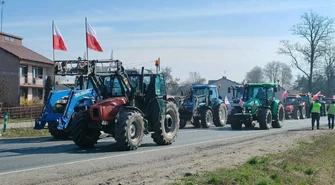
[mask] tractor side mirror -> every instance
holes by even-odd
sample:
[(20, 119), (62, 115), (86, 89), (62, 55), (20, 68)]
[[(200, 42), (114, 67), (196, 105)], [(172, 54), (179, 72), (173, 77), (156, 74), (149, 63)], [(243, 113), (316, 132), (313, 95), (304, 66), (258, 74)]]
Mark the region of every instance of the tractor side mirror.
[(210, 89), (209, 94), (212, 95), (213, 93), (212, 89), (211, 91)]
[(184, 95), (183, 91), (179, 92), (181, 93), (181, 96), (185, 96)]
[(231, 93), (231, 87), (228, 87), (228, 93)]
[(163, 98), (164, 101), (168, 100), (167, 99), (167, 95), (164, 95)]
[(274, 92), (278, 92), (278, 88), (276, 87), (274, 87)]
[(220, 94), (218, 98), (222, 100), (222, 96)]

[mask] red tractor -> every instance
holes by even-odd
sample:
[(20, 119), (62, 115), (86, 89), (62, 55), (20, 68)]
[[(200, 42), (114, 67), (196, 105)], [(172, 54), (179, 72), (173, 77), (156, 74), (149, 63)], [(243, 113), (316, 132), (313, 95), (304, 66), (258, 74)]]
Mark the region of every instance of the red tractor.
[(288, 95), (285, 99), (284, 101), (285, 105), (285, 118), (288, 119), (292, 119), (290, 118), (297, 119), (302, 119), (306, 118), (307, 108), (306, 103), (303, 101), (302, 101), (300, 96), (298, 95)]
[[(77, 113), (74, 118), (72, 131), (75, 144), (81, 148), (93, 147), (98, 142), (101, 130), (115, 138), (117, 144), (121, 150), (135, 150), (141, 145), (144, 135), (151, 133), (154, 142), (158, 145), (168, 145), (173, 143), (176, 139), (179, 128), (179, 116), (178, 109), (175, 103), (171, 101), (167, 101), (165, 82), (162, 74), (152, 72), (148, 70), (144, 71), (144, 69), (129, 73), (126, 73), (120, 62), (116, 61), (117, 67), (115, 71), (109, 71), (98, 75), (93, 72), (89, 74), (89, 78), (95, 91), (101, 96), (103, 100), (95, 103), (90, 107)], [(159, 66), (159, 61), (156, 61), (156, 66)]]

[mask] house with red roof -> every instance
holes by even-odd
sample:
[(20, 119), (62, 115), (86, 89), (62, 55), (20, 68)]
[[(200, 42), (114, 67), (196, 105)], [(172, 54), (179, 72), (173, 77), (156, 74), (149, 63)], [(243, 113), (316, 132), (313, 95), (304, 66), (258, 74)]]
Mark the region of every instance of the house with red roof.
[(0, 88), (8, 90), (9, 94), (2, 98), (0, 93), (0, 102), (1, 102), (10, 106), (18, 106), (20, 103), (20, 99), (28, 99), (26, 100), (38, 99), (42, 100), (44, 92), (44, 85), (43, 81), (47, 75), (53, 75), (53, 61), (22, 45), (23, 38), (18, 36), (2, 32), (0, 32), (0, 79), (6, 79), (6, 87), (0, 87)]

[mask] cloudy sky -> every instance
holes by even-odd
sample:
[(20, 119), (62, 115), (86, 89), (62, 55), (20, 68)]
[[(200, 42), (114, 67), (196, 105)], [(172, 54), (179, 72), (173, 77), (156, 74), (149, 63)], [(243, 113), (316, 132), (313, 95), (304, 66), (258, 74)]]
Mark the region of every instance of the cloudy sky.
[(5, 0), (3, 26), (3, 31), (17, 35), (22, 36), (24, 45), (52, 59), (52, 30), (51, 23), (53, 19), (64, 37), (68, 52), (59, 51), (55, 52), (56, 59), (75, 59), (79, 56), (83, 56), (86, 50), (85, 39), (85, 16), (95, 30), (99, 41), (104, 51), (102, 52), (89, 51), (89, 59), (109, 59), (113, 49), (114, 53), (114, 59), (120, 59), (129, 67), (137, 67), (144, 66), (152, 69), (156, 58), (160, 57), (162, 66), (172, 67), (173, 75), (182, 79), (187, 79), (189, 71), (197, 71), (208, 80), (213, 79), (218, 79), (225, 75), (229, 78), (236, 81), (242, 81), (246, 72), (256, 65), (262, 66), (269, 61), (276, 60), (289, 63), (291, 59), (277, 54), (280, 40), (286, 39), (297, 41), (299, 37), (291, 36), (289, 29), (296, 23), (298, 23), (301, 15), (308, 10), (312, 10), (323, 15), (335, 18), (335, 1), (325, 0), (293, 0), (270, 1), (266, 0), (161, 0), (59, 0), (54, 1), (44, 0)]

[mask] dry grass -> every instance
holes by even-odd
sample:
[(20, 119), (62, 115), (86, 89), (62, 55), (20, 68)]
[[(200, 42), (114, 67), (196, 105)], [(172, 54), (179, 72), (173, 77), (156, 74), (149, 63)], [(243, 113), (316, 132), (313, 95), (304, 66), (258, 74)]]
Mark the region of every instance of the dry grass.
[(3, 131), (1, 127), (0, 133), (2, 136), (1, 138), (13, 138), (24, 137), (28, 137), (32, 138), (33, 137), (50, 136), (50, 134), (48, 130), (47, 129), (37, 130), (36, 130), (32, 128), (15, 128), (7, 129), (6, 133), (3, 133)]
[(229, 184), (258, 185), (283, 184), (299, 184), (303, 185), (312, 184), (333, 184), (335, 179), (335, 133), (331, 133), (313, 139), (313, 142), (300, 142), (298, 147), (278, 154), (272, 154), (261, 157), (251, 157), (245, 164), (235, 168), (226, 169), (226, 168), (219, 169), (213, 172), (200, 173), (177, 180), (174, 184), (177, 185), (187, 184), (185, 185), (208, 184), (220, 185)]

